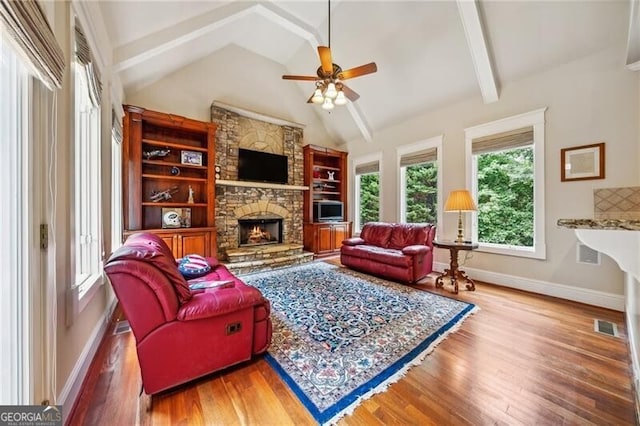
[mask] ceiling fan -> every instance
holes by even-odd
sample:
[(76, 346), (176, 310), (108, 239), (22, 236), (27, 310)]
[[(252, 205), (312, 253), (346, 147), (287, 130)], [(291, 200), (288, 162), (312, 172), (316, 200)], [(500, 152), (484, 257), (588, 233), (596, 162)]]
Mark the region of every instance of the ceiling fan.
[(317, 76), (283, 75), (282, 78), (286, 80), (315, 81), (316, 87), (313, 94), (306, 102), (321, 104), (323, 109), (328, 110), (333, 109), (335, 105), (345, 105), (348, 99), (353, 102), (357, 100), (360, 96), (354, 91), (345, 85), (343, 81), (349, 79), (377, 72), (377, 65), (373, 62), (346, 70), (342, 70), (340, 66), (332, 62), (331, 47), (331, 19), (330, 0), (328, 0), (329, 11), (328, 16), (328, 46), (318, 46), (318, 52), (321, 64), (316, 71)]

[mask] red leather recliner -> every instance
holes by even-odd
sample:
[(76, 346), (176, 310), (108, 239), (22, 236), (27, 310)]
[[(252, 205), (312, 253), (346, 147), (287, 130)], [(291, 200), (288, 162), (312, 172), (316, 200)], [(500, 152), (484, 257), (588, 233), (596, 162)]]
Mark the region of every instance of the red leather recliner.
[(213, 258), (208, 259), (213, 269), (202, 279), (219, 280), (233, 280), (233, 285), (226, 288), (213, 288), (192, 291), (179, 271), (171, 250), (159, 237), (150, 233), (139, 233), (129, 237), (123, 246), (116, 250), (107, 262), (105, 271), (128, 320), (135, 338), (144, 391), (148, 394), (154, 394), (207, 374), (250, 359), (253, 355), (265, 352), (270, 344), (272, 332), (269, 301), (263, 297), (259, 290), (246, 285)]

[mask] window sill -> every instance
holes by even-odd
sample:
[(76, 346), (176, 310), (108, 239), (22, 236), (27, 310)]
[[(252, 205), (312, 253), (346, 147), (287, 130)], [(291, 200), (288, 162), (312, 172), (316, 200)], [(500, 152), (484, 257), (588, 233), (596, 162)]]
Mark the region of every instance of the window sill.
[(104, 281), (102, 274), (96, 274), (91, 276), (84, 281), (79, 288), (78, 297), (78, 309), (77, 313), (82, 312), (85, 308), (91, 301), (102, 285)]
[(480, 242), (477, 250), (475, 251), (503, 255), (544, 260), (546, 259), (546, 250), (545, 246), (540, 246), (536, 248), (532, 248), (484, 243)]

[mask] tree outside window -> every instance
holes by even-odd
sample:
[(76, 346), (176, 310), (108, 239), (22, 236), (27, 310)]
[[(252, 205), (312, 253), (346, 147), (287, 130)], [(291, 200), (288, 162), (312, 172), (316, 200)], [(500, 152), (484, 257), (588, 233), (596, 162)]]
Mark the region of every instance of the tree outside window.
[(408, 223), (437, 223), (437, 166), (435, 162), (429, 162), (404, 167), (405, 201), (406, 212), (404, 220)]

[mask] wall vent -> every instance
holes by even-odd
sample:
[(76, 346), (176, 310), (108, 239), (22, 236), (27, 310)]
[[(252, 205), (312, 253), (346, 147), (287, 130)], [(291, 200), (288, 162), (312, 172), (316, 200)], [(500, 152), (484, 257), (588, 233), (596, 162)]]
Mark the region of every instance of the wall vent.
[(577, 263), (596, 265), (600, 265), (600, 258), (601, 260), (600, 252), (592, 249), (584, 244), (578, 243), (577, 246)]
[(617, 324), (612, 322), (598, 319), (594, 319), (594, 331), (603, 334), (610, 335), (608, 336), (618, 337), (618, 333)]
[(129, 320), (121, 320), (116, 323), (113, 334), (116, 335), (126, 333), (130, 331), (131, 331), (130, 325), (128, 321)]

